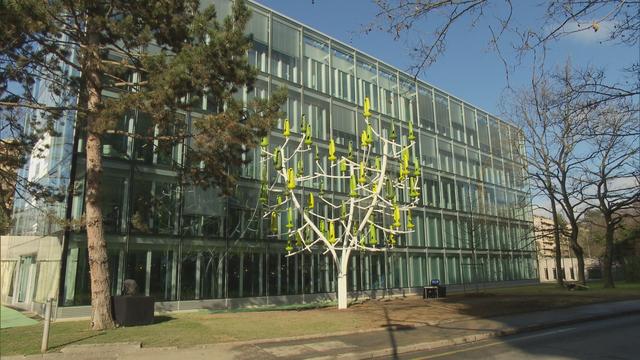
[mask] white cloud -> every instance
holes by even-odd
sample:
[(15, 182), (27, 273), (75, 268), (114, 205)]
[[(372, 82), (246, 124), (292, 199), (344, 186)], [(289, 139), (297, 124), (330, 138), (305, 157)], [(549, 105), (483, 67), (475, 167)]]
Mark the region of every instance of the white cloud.
[(614, 27), (614, 23), (611, 21), (604, 21), (595, 23), (585, 22), (578, 22), (574, 21), (566, 24), (562, 29), (562, 33), (566, 34), (567, 39), (586, 44), (597, 43), (608, 40)]

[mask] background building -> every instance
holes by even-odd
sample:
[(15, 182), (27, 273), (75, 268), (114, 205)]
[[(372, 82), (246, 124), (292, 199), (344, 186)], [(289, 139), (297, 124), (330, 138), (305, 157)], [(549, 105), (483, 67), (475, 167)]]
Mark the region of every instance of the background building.
[[(538, 253), (538, 269), (540, 282), (555, 282), (559, 276), (563, 276), (564, 281), (577, 281), (578, 267), (578, 261), (570, 247), (568, 239), (565, 235), (560, 234), (560, 241), (562, 268), (558, 272), (555, 259), (555, 249), (556, 249), (553, 230), (554, 226), (553, 219), (535, 215), (533, 219), (535, 239)], [(599, 269), (600, 265), (598, 260), (590, 258), (585, 258), (585, 269), (595, 268)], [(585, 276), (589, 277), (586, 271)]]
[[(377, 296), (419, 288), (435, 277), (447, 285), (530, 280), (537, 277), (529, 191), (525, 168), (521, 132), (516, 127), (372, 57), (257, 4), (251, 3), (253, 15), (246, 31), (253, 35), (254, 44), (248, 55), (251, 63), (261, 71), (252, 91), (243, 90), (237, 95), (246, 101), (254, 97), (266, 97), (278, 87), (287, 87), (289, 96), (283, 107), (295, 133), (299, 131), (301, 115), (305, 114), (312, 127), (314, 139), (326, 153), (328, 140), (333, 137), (340, 153), (345, 153), (349, 141), (356, 141), (364, 123), (360, 117), (365, 96), (370, 98), (374, 115), (371, 120), (377, 130), (387, 132), (393, 123), (398, 136), (406, 142), (408, 121), (413, 123), (422, 174), (422, 197), (419, 208), (412, 212), (416, 233), (400, 238), (396, 247), (385, 252), (353, 254), (348, 288), (355, 294)], [(185, 161), (187, 144), (166, 144), (113, 135), (104, 140), (104, 182), (103, 209), (113, 293), (119, 293), (123, 279), (135, 278), (142, 293), (154, 296), (164, 309), (237, 306), (302, 301), (331, 297), (336, 285), (333, 261), (319, 251), (286, 257), (285, 239), (268, 238), (268, 224), (262, 224), (258, 202), (260, 163), (256, 160), (240, 169), (242, 177), (234, 198), (219, 198), (215, 189), (204, 190), (181, 184), (178, 170)], [(86, 314), (90, 296), (85, 233), (79, 231), (60, 234), (63, 250), (59, 261), (59, 315)], [(83, 213), (85, 159), (81, 140), (67, 134), (61, 144), (75, 143), (77, 151), (61, 146), (62, 158), (72, 160), (64, 170), (73, 190), (67, 202), (61, 205), (68, 220), (80, 219)], [(122, 129), (146, 134), (154, 132), (146, 114), (133, 110), (119, 125)], [(14, 235), (33, 236), (33, 221), (18, 221)], [(211, 99), (203, 99), (201, 111), (183, 114), (189, 120), (215, 110)], [(339, 197), (349, 187), (337, 182), (326, 190)], [(280, 119), (271, 136), (271, 144), (282, 143)], [(230, 11), (228, 1), (215, 1), (222, 17)], [(5, 301), (16, 301), (15, 294), (2, 294)], [(55, 275), (38, 281), (58, 282)], [(105, 89), (103, 96), (113, 96), (113, 89)], [(24, 213), (24, 208), (17, 204), (14, 213)], [(257, 149), (248, 159), (259, 158)], [(21, 264), (22, 257), (8, 261)]]

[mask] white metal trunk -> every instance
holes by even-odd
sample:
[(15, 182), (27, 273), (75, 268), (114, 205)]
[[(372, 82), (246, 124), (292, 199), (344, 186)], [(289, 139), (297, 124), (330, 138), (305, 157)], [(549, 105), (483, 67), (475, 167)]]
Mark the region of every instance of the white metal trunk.
[(346, 309), (348, 306), (347, 276), (348, 272), (348, 265), (349, 255), (343, 251), (343, 253), (339, 268), (338, 279), (338, 287), (337, 291), (338, 305), (338, 309)]

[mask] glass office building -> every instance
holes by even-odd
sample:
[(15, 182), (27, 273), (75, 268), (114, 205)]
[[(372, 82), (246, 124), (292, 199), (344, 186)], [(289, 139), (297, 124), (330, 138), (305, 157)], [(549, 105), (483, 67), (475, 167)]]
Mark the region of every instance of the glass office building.
[[(406, 141), (409, 121), (415, 129), (417, 154), (421, 166), (422, 196), (418, 208), (412, 211), (415, 233), (401, 237), (395, 247), (384, 252), (355, 252), (350, 262), (349, 289), (356, 292), (380, 291), (386, 293), (419, 288), (436, 278), (449, 285), (455, 285), (536, 279), (537, 274), (532, 233), (530, 198), (520, 129), (504, 121), (372, 57), (260, 5), (251, 2), (253, 13), (247, 32), (253, 36), (253, 46), (248, 54), (249, 62), (260, 71), (254, 89), (237, 93), (245, 102), (254, 97), (266, 97), (277, 88), (287, 87), (289, 96), (282, 109), (291, 122), (294, 136), (299, 129), (301, 116), (305, 114), (312, 127), (314, 140), (323, 151), (332, 137), (343, 154), (362, 129), (362, 107), (365, 96), (371, 98), (373, 126), (385, 133), (393, 123), (400, 139)], [(113, 293), (119, 293), (124, 279), (136, 279), (140, 290), (160, 301), (183, 303), (182, 308), (202, 306), (204, 300), (252, 298), (249, 304), (276, 297), (285, 302), (324, 296), (334, 291), (337, 283), (332, 259), (318, 251), (286, 257), (285, 240), (268, 237), (268, 223), (263, 224), (258, 202), (260, 165), (258, 149), (246, 156), (257, 159), (240, 169), (242, 176), (235, 197), (221, 198), (215, 189), (194, 188), (179, 181), (179, 170), (189, 144), (166, 144), (113, 135), (104, 140), (103, 209)], [(59, 261), (59, 304), (63, 306), (86, 305), (90, 303), (86, 237), (82, 231), (64, 233), (62, 255)], [(74, 191), (64, 208), (69, 219), (81, 219), (84, 209), (84, 159), (82, 139), (78, 140), (77, 152), (62, 157), (73, 159), (68, 178)], [(146, 115), (133, 110), (119, 125), (122, 129), (147, 134), (157, 133)], [(25, 209), (17, 209), (16, 235), (34, 235), (31, 221), (19, 219)], [(201, 111), (183, 115), (189, 120), (215, 110), (210, 99), (203, 99)], [(228, 1), (217, 0), (218, 13), (223, 16), (230, 11)], [(326, 190), (338, 197), (346, 190), (337, 184)], [(271, 144), (282, 142), (281, 132), (274, 128)], [(103, 96), (113, 96), (113, 90), (106, 89)], [(282, 127), (282, 118), (275, 127)]]

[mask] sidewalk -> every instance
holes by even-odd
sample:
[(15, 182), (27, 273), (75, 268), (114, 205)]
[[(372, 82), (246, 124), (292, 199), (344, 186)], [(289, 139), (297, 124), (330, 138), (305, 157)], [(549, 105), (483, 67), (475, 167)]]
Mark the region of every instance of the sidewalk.
[(96, 345), (86, 345), (68, 346), (60, 352), (43, 355), (6, 357), (2, 359), (144, 359), (154, 360), (175, 359), (319, 359), (356, 359), (387, 356), (414, 351), (426, 350), (463, 343), (478, 341), (493, 337), (598, 319), (635, 313), (640, 313), (640, 300), (624, 301), (586, 305), (575, 307), (482, 319), (476, 318), (464, 320), (450, 321), (445, 320), (433, 325), (419, 326), (396, 325), (390, 322), (385, 328), (372, 331), (331, 336), (278, 339), (217, 344), (182, 349), (172, 348), (141, 348), (139, 343)]
[(0, 306), (0, 329), (8, 328), (20, 326), (25, 326), (35, 324), (38, 322), (35, 320), (30, 318), (15, 310), (4, 306)]

